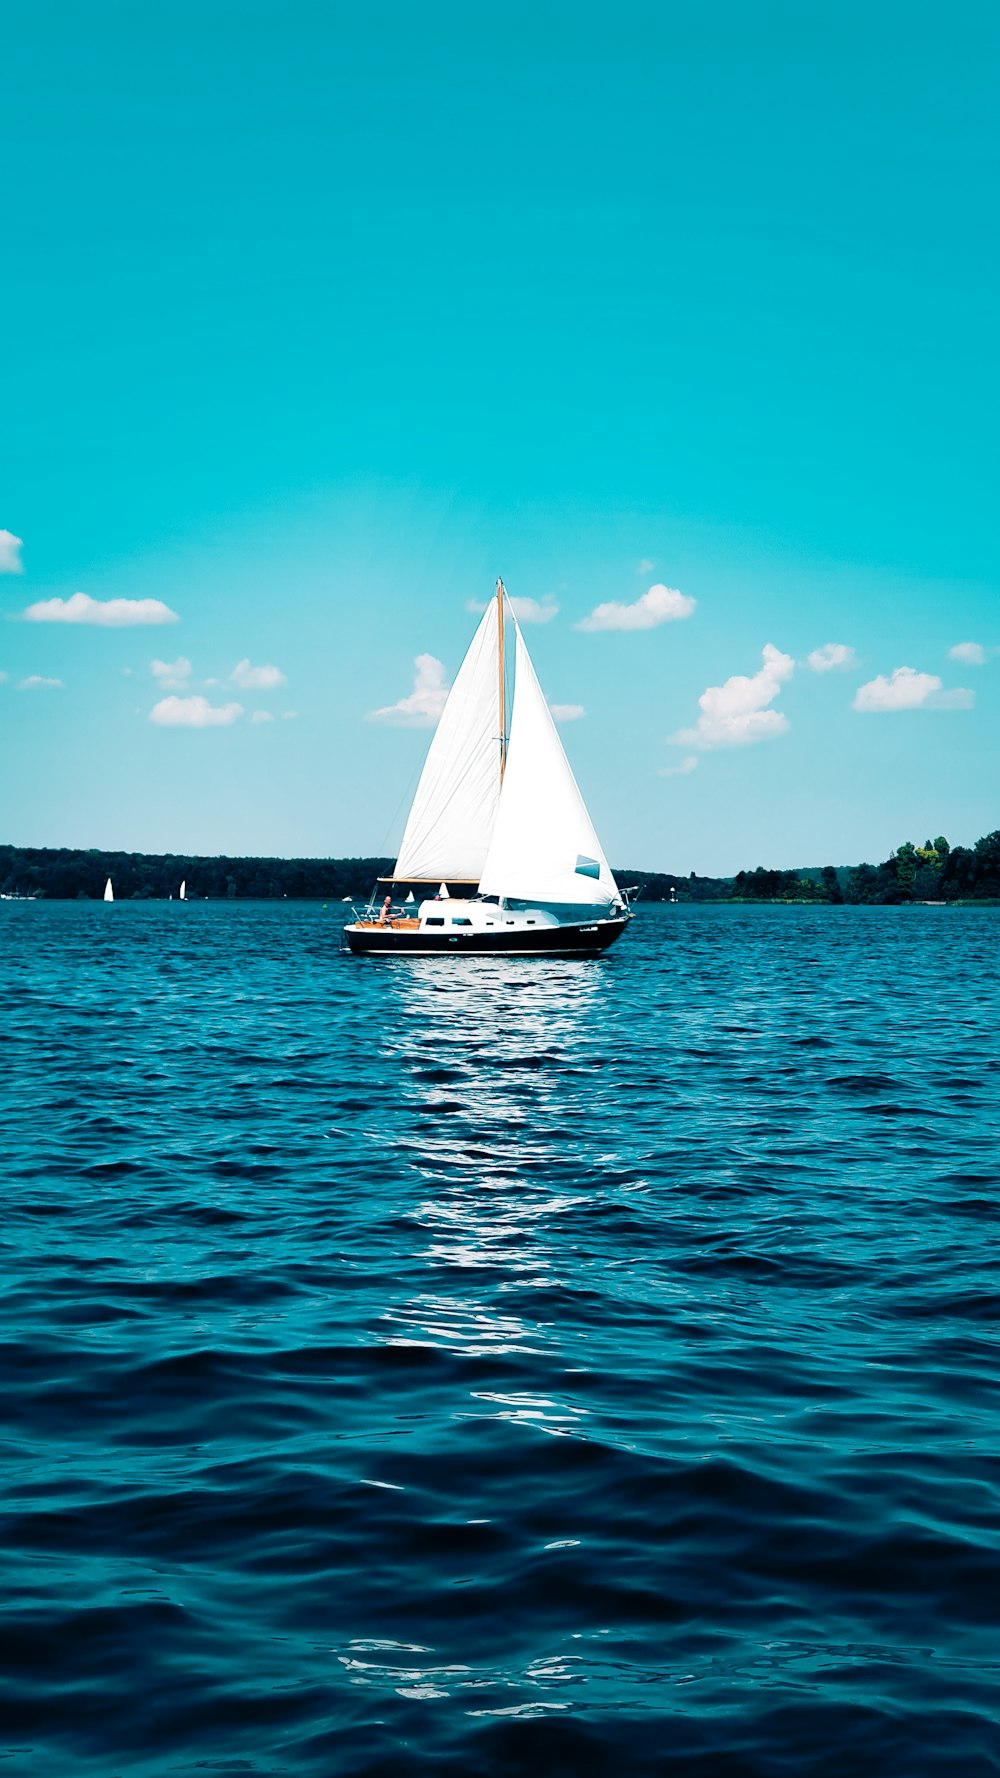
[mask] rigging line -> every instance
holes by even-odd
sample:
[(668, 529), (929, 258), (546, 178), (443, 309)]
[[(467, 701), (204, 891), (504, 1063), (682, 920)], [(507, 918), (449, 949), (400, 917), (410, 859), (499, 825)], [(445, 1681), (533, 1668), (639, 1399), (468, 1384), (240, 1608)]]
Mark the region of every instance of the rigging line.
[(420, 759), (414, 767), (398, 801), (396, 808), (383, 833), (382, 845), (385, 846), (395, 828), (400, 812), (408, 799), (412, 801), (415, 786), (425, 761)]
[(506, 734), (506, 702), (505, 679), (504, 634), (504, 610), (503, 605), (505, 590), (502, 579), (498, 578), (496, 585), (498, 638), (498, 680), (500, 731), (500, 781), (502, 786), (506, 762), (507, 745)]

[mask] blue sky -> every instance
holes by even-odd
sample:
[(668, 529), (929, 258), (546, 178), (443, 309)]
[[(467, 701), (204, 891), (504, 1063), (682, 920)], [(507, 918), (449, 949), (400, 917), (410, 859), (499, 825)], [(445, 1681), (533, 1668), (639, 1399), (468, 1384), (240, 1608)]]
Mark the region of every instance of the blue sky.
[[(584, 713), (563, 738), (613, 863), (718, 873), (756, 864), (848, 862), (944, 831), (954, 842), (1000, 825), (1000, 598), (996, 554), (997, 16), (994, 6), (764, 4), (45, 4), (15, 9), (6, 24), (0, 156), (6, 168), (0, 330), (6, 344), (0, 429), (0, 838), (27, 844), (353, 855), (393, 850), (430, 730), (368, 717), (412, 694), (417, 656), (439, 661), (446, 684), (498, 572), (514, 595), (559, 611), (525, 630), (547, 696)], [(109, 623), (109, 601), (159, 601), (177, 621)], [(653, 586), (681, 594), (682, 616), (661, 593), (634, 610), (579, 628), (599, 606), (635, 607)], [(854, 651), (827, 671), (807, 665), (827, 643)]]

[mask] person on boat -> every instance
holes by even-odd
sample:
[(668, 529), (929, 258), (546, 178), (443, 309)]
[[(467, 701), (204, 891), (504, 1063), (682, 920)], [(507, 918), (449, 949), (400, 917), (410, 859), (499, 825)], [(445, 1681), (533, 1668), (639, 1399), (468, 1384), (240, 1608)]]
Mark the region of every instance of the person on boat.
[(379, 917), (379, 924), (382, 925), (390, 924), (391, 895), (387, 895), (384, 900)]

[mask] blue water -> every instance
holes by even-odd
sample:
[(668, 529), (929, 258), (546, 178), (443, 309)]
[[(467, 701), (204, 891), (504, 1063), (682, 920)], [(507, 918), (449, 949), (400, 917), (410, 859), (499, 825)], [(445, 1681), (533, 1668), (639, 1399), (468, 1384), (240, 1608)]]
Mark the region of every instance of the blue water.
[(665, 1773), (717, 1778), (998, 1773), (1000, 1769), (1000, 1175), (1000, 909), (648, 907), (604, 960), (350, 960), (337, 953), (339, 907), (36, 903), (0, 907), (3, 1475), (0, 1773), (37, 1778), (220, 1772), (378, 1778)]

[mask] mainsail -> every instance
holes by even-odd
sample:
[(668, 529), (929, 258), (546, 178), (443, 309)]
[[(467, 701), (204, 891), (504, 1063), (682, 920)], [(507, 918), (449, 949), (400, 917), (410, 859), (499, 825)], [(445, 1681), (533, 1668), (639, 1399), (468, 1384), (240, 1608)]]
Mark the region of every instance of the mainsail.
[(497, 696), (499, 645), (499, 602), (491, 599), (451, 690), (426, 760), (405, 829), (394, 875), (399, 882), (448, 879), (479, 882), (494, 826), (500, 790), (501, 738)]
[(495, 826), (480, 882), (480, 893), (548, 904), (606, 907), (618, 898), (618, 890), (571, 769), (518, 627), (516, 632), (515, 685), (507, 759)]

